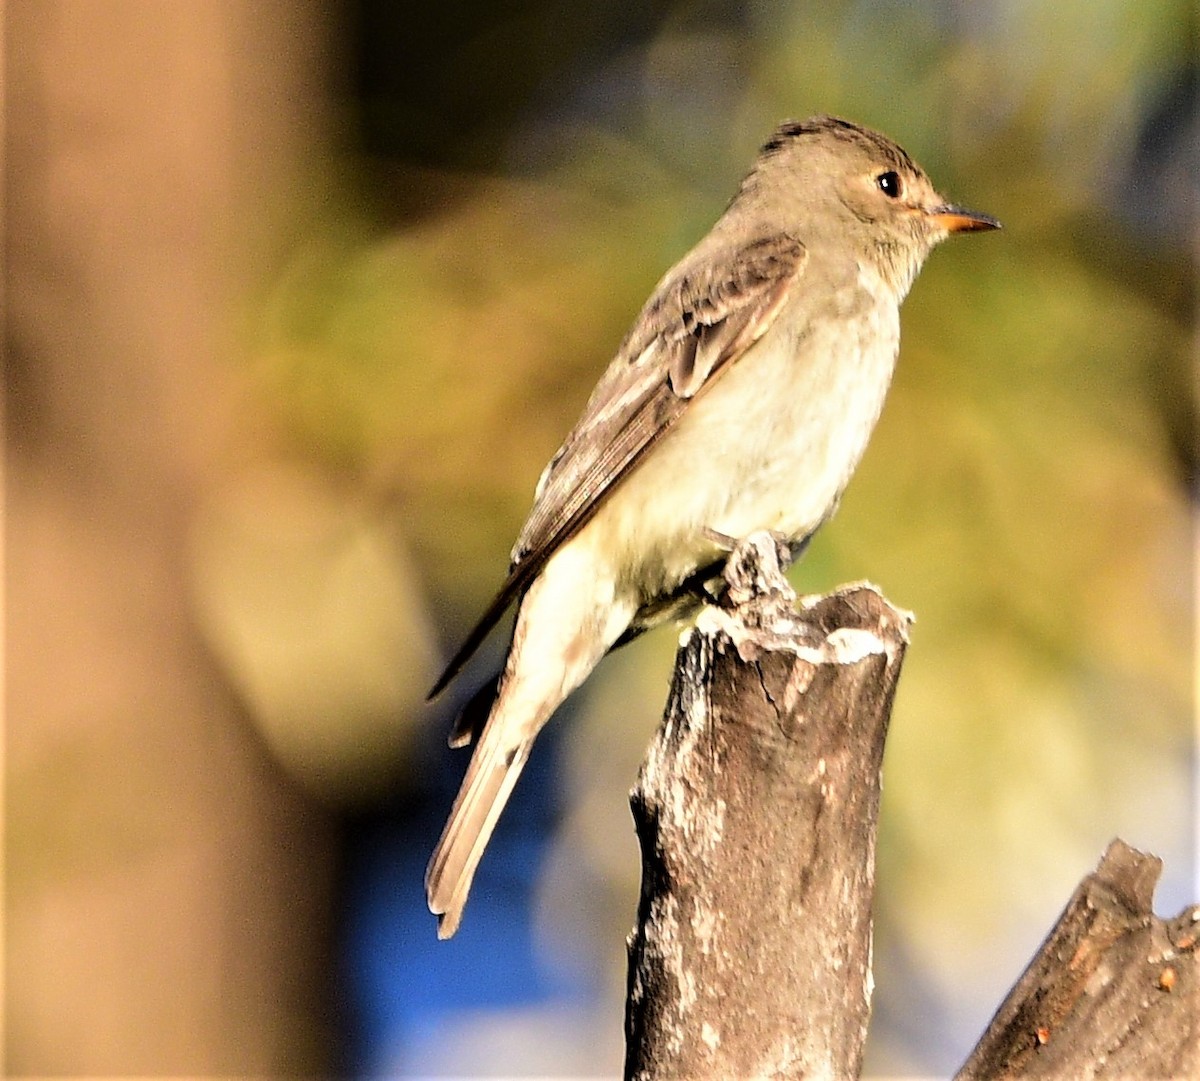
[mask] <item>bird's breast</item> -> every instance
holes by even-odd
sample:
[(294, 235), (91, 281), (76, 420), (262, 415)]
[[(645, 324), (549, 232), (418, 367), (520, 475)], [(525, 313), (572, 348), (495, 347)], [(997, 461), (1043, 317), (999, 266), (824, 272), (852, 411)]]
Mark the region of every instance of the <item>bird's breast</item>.
[(781, 312), (766, 335), (698, 396), (674, 427), (644, 458), (586, 529), (597, 548), (612, 554), (614, 573), (645, 599), (664, 593), (719, 554), (707, 530), (739, 538), (765, 528), (798, 539), (812, 532), (832, 511), (864, 451), (883, 404), (898, 350), (898, 313), (895, 298), (877, 281), (860, 275), (819, 298), (803, 292)]

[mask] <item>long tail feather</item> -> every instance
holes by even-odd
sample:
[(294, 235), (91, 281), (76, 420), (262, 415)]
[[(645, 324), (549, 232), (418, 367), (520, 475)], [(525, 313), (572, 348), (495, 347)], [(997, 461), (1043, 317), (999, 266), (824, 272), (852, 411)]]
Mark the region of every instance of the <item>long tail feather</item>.
[(497, 822), (528, 757), (531, 740), (513, 746), (500, 742), (498, 725), (490, 725), (476, 749), (445, 828), (428, 866), (425, 882), (429, 909), (439, 916), (438, 935), (442, 940), (451, 937), (458, 927), (476, 869)]

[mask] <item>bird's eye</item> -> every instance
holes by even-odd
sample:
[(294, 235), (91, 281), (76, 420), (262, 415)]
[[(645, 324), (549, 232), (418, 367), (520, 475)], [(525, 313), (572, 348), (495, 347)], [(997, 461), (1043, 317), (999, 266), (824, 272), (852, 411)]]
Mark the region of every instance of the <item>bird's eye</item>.
[(887, 196), (892, 199), (898, 199), (902, 193), (902, 182), (900, 176), (894, 171), (888, 171), (879, 175), (876, 179), (877, 186)]

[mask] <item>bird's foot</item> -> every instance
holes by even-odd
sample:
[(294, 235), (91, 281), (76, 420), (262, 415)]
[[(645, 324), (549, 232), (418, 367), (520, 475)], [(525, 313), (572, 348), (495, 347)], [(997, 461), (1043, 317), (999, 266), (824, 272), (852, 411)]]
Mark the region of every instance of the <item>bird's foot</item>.
[(742, 617), (765, 625), (769, 614), (789, 608), (796, 597), (784, 573), (792, 560), (793, 548), (790, 539), (774, 531), (758, 531), (740, 542), (727, 560), (723, 575), (725, 585), (724, 605), (742, 610)]
[(700, 534), (706, 539), (721, 549), (727, 554), (733, 551), (738, 542), (738, 539), (715, 529), (710, 527), (703, 527)]
[[(760, 532), (765, 533), (774, 543), (776, 550), (780, 568), (786, 571), (795, 559), (799, 558), (807, 546), (811, 538), (811, 534), (797, 541), (780, 531), (766, 530)], [(718, 546), (728, 556), (734, 552), (745, 540), (728, 535), (710, 527), (703, 527), (702, 532), (703, 537)]]

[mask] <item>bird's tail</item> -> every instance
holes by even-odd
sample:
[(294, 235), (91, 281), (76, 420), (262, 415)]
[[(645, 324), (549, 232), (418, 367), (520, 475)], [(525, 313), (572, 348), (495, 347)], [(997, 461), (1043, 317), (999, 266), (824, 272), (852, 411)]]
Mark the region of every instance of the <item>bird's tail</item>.
[[(628, 627), (639, 602), (631, 589), (620, 593), (606, 562), (595, 555), (591, 544), (577, 539), (557, 552), (530, 586), (519, 606), (509, 656), (461, 788), (425, 875), (429, 909), (439, 916), (439, 938), (450, 938), (457, 930), (477, 866), (528, 757), (535, 737), (567, 695), (579, 686), (611, 646)], [(491, 685), (451, 736), (454, 745), (466, 744), (477, 729)]]
[(457, 930), (476, 869), (502, 811), (527, 760), (533, 739), (526, 739), (514, 745), (502, 739), (503, 729), (493, 718), (486, 727), (473, 755), (448, 821), (428, 866), (425, 882), (430, 911), (439, 916), (438, 935), (440, 939), (450, 938)]

